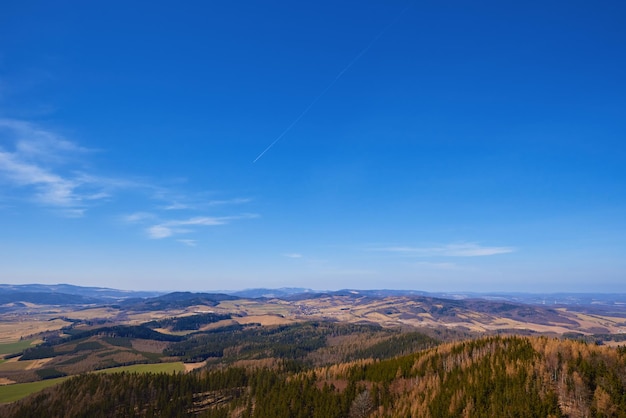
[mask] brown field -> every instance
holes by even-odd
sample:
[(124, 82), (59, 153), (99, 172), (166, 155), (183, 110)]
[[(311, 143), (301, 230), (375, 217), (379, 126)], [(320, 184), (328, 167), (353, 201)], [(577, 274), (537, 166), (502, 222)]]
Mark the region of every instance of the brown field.
[(292, 311), (292, 305), (288, 302), (276, 299), (265, 301), (244, 300), (226, 301), (221, 302), (214, 308), (216, 312), (225, 313), (243, 313), (249, 315), (262, 315), (269, 314), (289, 316)]
[(226, 326), (230, 326), (236, 324), (240, 323), (239, 322), (233, 319), (224, 319), (226, 320), (222, 320), (212, 323), (208, 324), (200, 328), (200, 331), (209, 331), (209, 330), (221, 328)]
[(277, 315), (248, 315), (250, 316), (240, 317), (234, 318), (234, 320), (241, 324), (250, 324), (259, 323), (264, 326), (278, 325), (289, 324), (295, 322), (294, 320), (285, 318)]
[[(452, 308), (439, 301), (432, 303), (418, 299), (395, 297), (375, 299), (356, 296), (332, 296), (308, 299), (291, 302), (278, 299), (260, 300), (232, 300), (220, 302), (217, 306), (197, 305), (186, 308), (147, 312), (127, 312), (108, 307), (77, 309), (67, 307), (29, 306), (28, 313), (5, 315), (0, 322), (0, 343), (12, 342), (41, 332), (58, 330), (70, 323), (57, 318), (62, 316), (74, 319), (88, 320), (103, 319), (116, 324), (136, 325), (154, 320), (212, 312), (234, 314), (233, 319), (206, 325), (201, 330), (209, 330), (230, 325), (259, 323), (266, 326), (288, 324), (296, 321), (329, 319), (354, 323), (366, 322), (379, 324), (386, 327), (439, 327), (456, 328), (480, 332), (490, 332), (500, 330), (528, 330), (540, 333), (561, 333), (572, 331), (588, 334), (601, 333), (618, 333), (626, 331), (626, 318), (576, 312), (563, 308), (552, 309), (552, 316), (544, 316), (541, 310), (534, 311), (528, 316), (506, 316), (495, 311), (460, 308), (453, 304)], [(158, 352), (161, 346), (141, 347), (148, 352)], [(159, 328), (160, 332), (181, 335), (189, 332), (170, 332)]]
[[(480, 332), (515, 329), (540, 333), (562, 333), (572, 331), (588, 334), (601, 333), (618, 333), (626, 331), (626, 322), (624, 318), (586, 314), (561, 308), (555, 309), (559, 313), (549, 321), (540, 316), (531, 317), (527, 320), (508, 318), (496, 313), (487, 312), (461, 311), (455, 310), (452, 316), (436, 316), (422, 309), (429, 307), (422, 302), (401, 298), (388, 298), (363, 302), (359, 299), (343, 297), (328, 297), (294, 302), (293, 314), (286, 316), (302, 319), (331, 319), (354, 323), (366, 321), (386, 326), (439, 327), (456, 328)], [(434, 304), (432, 307), (442, 309), (444, 304)]]
[(193, 330), (175, 331), (172, 331), (166, 328), (154, 328), (154, 330), (163, 334), (182, 336), (190, 334), (196, 331)]
[(44, 359), (32, 360), (28, 366), (27, 365), (26, 370), (34, 370), (40, 368), (51, 360), (53, 359), (51, 358), (46, 358)]
[(163, 351), (170, 343), (161, 341), (157, 341), (141, 339), (135, 339), (131, 341), (132, 348), (138, 351), (150, 353), (162, 353)]
[(171, 309), (160, 311), (138, 312), (128, 312), (124, 313), (124, 319), (122, 322), (129, 325), (139, 325), (139, 324), (155, 320), (159, 320), (167, 318), (187, 316), (195, 315), (201, 313), (217, 312), (222, 310), (216, 309), (214, 307), (203, 305), (195, 305), (182, 309)]
[(19, 361), (17, 356), (0, 364), (0, 373), (5, 372), (11, 372), (27, 370), (34, 370), (42, 366), (52, 359), (31, 360)]
[(203, 362), (191, 363), (184, 363), (184, 368), (186, 373), (190, 372), (191, 371), (202, 367), (206, 365), (206, 363), (204, 360)]
[(34, 335), (44, 332), (58, 330), (71, 323), (58, 319), (51, 320), (38, 317), (32, 319), (27, 316), (23, 316), (14, 320), (4, 320), (0, 321), (0, 343), (5, 343), (12, 342)]
[(605, 328), (607, 333), (620, 333), (626, 330), (626, 326), (625, 319), (607, 316), (592, 315), (575, 312), (569, 312), (567, 313), (575, 317), (577, 322), (581, 323), (581, 328), (589, 330), (593, 328)]
[(70, 313), (66, 315), (68, 318), (85, 320), (102, 319), (111, 319), (116, 317), (120, 312), (120, 310), (112, 308), (101, 307), (97, 308), (84, 309)]

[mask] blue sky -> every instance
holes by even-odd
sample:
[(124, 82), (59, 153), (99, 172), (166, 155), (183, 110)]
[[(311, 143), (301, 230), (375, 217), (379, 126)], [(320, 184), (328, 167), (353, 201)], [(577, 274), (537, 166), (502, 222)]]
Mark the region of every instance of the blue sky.
[(391, 288), (437, 291), (583, 291), (626, 292), (626, 9), (624, 2), (343, 2), (63, 2), (24, 1), (4, 4), (0, 22), (0, 283), (68, 283), (129, 289), (204, 290), (296, 286), (318, 289)]

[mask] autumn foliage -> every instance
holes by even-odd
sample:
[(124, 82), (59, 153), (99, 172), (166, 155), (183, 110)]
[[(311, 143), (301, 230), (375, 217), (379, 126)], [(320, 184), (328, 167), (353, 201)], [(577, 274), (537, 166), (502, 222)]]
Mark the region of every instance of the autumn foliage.
[(74, 377), (59, 386), (3, 408), (0, 415), (18, 417), (47, 416), (51, 417), (166, 416), (243, 417), (432, 417), (626, 417), (626, 349), (603, 347), (575, 341), (541, 337), (493, 336), (443, 345), (387, 359), (369, 358), (294, 371), (282, 366), (279, 358), (271, 367), (232, 367), (186, 374), (117, 374), (105, 375), (87, 374)]

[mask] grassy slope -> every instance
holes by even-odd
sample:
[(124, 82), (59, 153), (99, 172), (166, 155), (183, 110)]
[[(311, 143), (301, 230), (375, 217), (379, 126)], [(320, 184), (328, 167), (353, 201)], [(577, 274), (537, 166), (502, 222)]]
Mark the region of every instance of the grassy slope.
[(117, 367), (99, 370), (93, 373), (116, 373), (120, 372), (137, 373), (169, 373), (184, 372), (185, 368), (183, 362), (168, 362), (170, 363), (146, 364), (136, 364), (134, 365)]
[(23, 340), (10, 343), (6, 343), (0, 344), (0, 355), (18, 353), (31, 346), (31, 343), (35, 340)]
[[(51, 379), (35, 382), (8, 385), (0, 386), (0, 404), (11, 402), (21, 399), (29, 395), (40, 391), (48, 387), (57, 385), (70, 377), (63, 377), (61, 378)], [(116, 373), (120, 372), (135, 373), (169, 373), (184, 372), (185, 368), (183, 362), (174, 362), (170, 363), (148, 364), (140, 364), (100, 370), (93, 373)]]
[(48, 387), (56, 385), (68, 379), (68, 377), (63, 377), (61, 378), (51, 379), (40, 381), (27, 383), (15, 384), (0, 386), (0, 404), (11, 402), (21, 399), (29, 395), (40, 391)]

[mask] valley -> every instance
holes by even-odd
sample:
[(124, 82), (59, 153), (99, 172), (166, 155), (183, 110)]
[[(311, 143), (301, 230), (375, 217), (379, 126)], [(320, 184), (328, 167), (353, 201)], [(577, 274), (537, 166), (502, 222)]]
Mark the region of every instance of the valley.
[[(527, 344), (563, 344), (567, 341), (596, 346), (605, 345), (603, 354), (618, 353), (626, 339), (626, 311), (620, 302), (546, 305), (476, 297), (448, 298), (399, 292), (345, 290), (334, 292), (283, 293), (280, 297), (248, 297), (218, 293), (199, 293), (181, 292), (144, 297), (125, 296), (103, 300), (84, 294), (80, 296), (81, 303), (55, 304), (36, 303), (38, 296), (19, 294), (22, 299), (2, 304), (0, 352), (4, 359), (0, 361), (0, 402), (14, 402), (45, 389), (52, 394), (69, 378), (104, 372), (141, 374), (184, 373), (201, 376), (232, 368), (254, 374), (261, 370), (296, 376), (324, 369), (323, 375), (332, 376), (331, 370), (346, 370), (357, 365), (414, 355), (441, 347), (493, 338), (530, 338)], [(233, 388), (221, 388), (232, 394), (217, 397), (223, 400), (216, 404), (203, 398), (201, 404), (212, 406), (195, 411), (207, 415), (227, 407), (231, 416), (246, 416), (234, 406), (246, 396), (232, 397)], [(318, 379), (318, 387), (332, 383), (339, 393), (351, 383), (338, 377)], [(390, 381), (400, 397), (402, 384)], [(71, 295), (62, 295), (60, 299), (68, 301)], [(52, 301), (54, 295), (47, 295), (45, 301)], [(365, 388), (376, 387), (361, 381)]]

